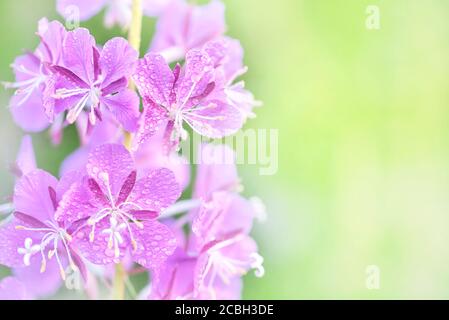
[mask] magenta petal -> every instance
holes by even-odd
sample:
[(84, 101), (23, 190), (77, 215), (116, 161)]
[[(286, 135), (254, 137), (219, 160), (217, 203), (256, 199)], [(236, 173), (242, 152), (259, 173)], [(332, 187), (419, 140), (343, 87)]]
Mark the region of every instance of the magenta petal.
[(58, 21), (53, 21), (49, 22), (46, 18), (42, 18), (39, 22), (39, 29), (38, 34), (41, 39), (41, 43), (36, 50), (36, 54), (41, 57), (42, 61), (49, 62), (55, 64), (57, 64), (61, 62), (62, 51), (63, 43), (65, 37), (67, 33), (65, 27)]
[(90, 216), (95, 213), (99, 210), (98, 206), (100, 205), (94, 199), (89, 189), (88, 190), (87, 182), (83, 180), (84, 181), (77, 182), (71, 185), (69, 189), (64, 194), (61, 200), (60, 200), (58, 208), (55, 214), (55, 219), (58, 221), (64, 221), (68, 223), (72, 223), (76, 221)]
[(185, 44), (185, 36), (186, 36), (189, 19), (190, 6), (184, 0), (172, 0), (167, 6), (157, 22), (156, 29), (151, 45), (151, 51), (158, 52), (168, 48), (182, 46)]
[(63, 54), (65, 66), (72, 71), (87, 84), (92, 84), (94, 81), (94, 75), (93, 52), (95, 45), (95, 40), (86, 28), (78, 28), (69, 32), (68, 31), (64, 44)]
[(0, 300), (26, 300), (30, 298), (23, 283), (14, 277), (5, 277), (0, 282)]
[(161, 168), (163, 169), (154, 170), (145, 177), (137, 181), (129, 197), (129, 201), (138, 204), (142, 209), (147, 210), (155, 211), (159, 212), (174, 203), (180, 195), (180, 188), (173, 173), (169, 169)]
[(162, 267), (153, 274), (150, 299), (159, 300), (173, 300), (187, 298), (193, 299), (194, 283), (194, 272), (196, 263), (196, 259), (187, 256), (179, 247), (175, 252), (166, 262)]
[(136, 150), (144, 143), (146, 142), (153, 136), (162, 128), (164, 123), (167, 123), (168, 118), (167, 111), (163, 108), (149, 100), (144, 100), (144, 110), (139, 120), (138, 126), (138, 130), (133, 142), (133, 149)]
[(13, 118), (15, 123), (20, 126), (24, 130), (30, 132), (37, 132), (41, 131), (45, 129), (49, 126), (49, 121), (44, 109), (42, 99), (42, 94), (36, 90), (24, 101), (25, 95), (23, 94), (15, 95), (11, 98), (10, 103), (10, 107)]
[[(235, 237), (222, 242), (218, 242), (208, 250), (199, 256), (195, 272), (195, 283), (196, 295), (204, 295), (206, 292), (210, 297), (215, 299), (220, 298), (220, 291), (224, 288), (223, 284), (223, 280), (220, 275), (213, 271), (220, 268), (219, 263), (230, 264), (238, 263), (238, 268), (242, 270), (234, 274), (236, 275), (225, 275), (230, 279), (227, 279), (231, 282), (235, 279), (239, 279), (242, 275), (250, 270), (253, 262), (252, 254), (257, 253), (257, 246), (255, 242), (251, 237), (240, 234), (235, 236)], [(219, 250), (220, 259), (213, 261), (211, 257), (211, 252)], [(226, 245), (225, 242), (231, 243)]]
[(17, 230), (16, 226), (31, 226), (23, 224), (23, 221), (13, 218), (10, 222), (0, 225), (0, 265), (4, 265), (10, 267), (24, 267), (23, 255), (18, 253), (18, 248), (24, 247), (24, 243), (26, 238), (31, 238), (35, 244), (40, 242), (39, 233), (35, 232), (31, 232), (23, 230)]
[(117, 196), (123, 184), (129, 175), (134, 169), (134, 162), (128, 150), (123, 145), (115, 144), (106, 144), (96, 147), (89, 155), (86, 168), (89, 175), (95, 179), (102, 188), (104, 194), (108, 195), (108, 188), (111, 188), (112, 196)]
[(78, 171), (76, 170), (73, 171), (69, 171), (62, 175), (59, 181), (58, 185), (56, 189), (57, 197), (57, 199), (61, 199), (65, 193), (69, 190), (72, 185), (78, 182), (81, 182), (85, 174), (86, 173), (81, 170)]
[(135, 219), (140, 220), (150, 220), (155, 219), (159, 216), (159, 212), (147, 210), (132, 210), (130, 212)]
[(138, 54), (129, 44), (125, 39), (117, 37), (107, 41), (101, 52), (99, 62), (103, 77), (102, 87), (106, 87), (113, 82), (123, 77), (128, 78), (133, 71), (138, 58)]
[(114, 252), (114, 248), (110, 249), (108, 247), (109, 234), (102, 232), (110, 227), (108, 219), (104, 219), (104, 220), (96, 224), (95, 230), (95, 237), (93, 243), (89, 239), (89, 234), (91, 231), (91, 227), (87, 226), (81, 229), (72, 236), (74, 236), (72, 245), (77, 248), (82, 256), (92, 263), (100, 265), (105, 265), (117, 262), (123, 259), (127, 250), (129, 244), (126, 237), (124, 237), (124, 241), (120, 246), (120, 254), (118, 258), (115, 258)]
[(115, 94), (120, 91), (125, 90), (128, 85), (128, 79), (124, 77), (122, 77), (108, 85), (107, 87), (103, 87), (102, 90), (102, 92), (103, 96), (107, 96), (111, 94)]
[(132, 224), (133, 235), (137, 243), (137, 247), (135, 251), (132, 251), (133, 260), (146, 268), (152, 269), (157, 268), (175, 251), (177, 244), (176, 238), (169, 228), (163, 224), (162, 224), (157, 221), (143, 221), (143, 230)]
[[(200, 47), (207, 42), (219, 37), (225, 32), (226, 28), (223, 2), (214, 0), (205, 5), (191, 5), (182, 0), (178, 0), (170, 2), (159, 19), (156, 27), (156, 31), (151, 46), (151, 51), (157, 52), (161, 52), (165, 50), (164, 55), (170, 56), (172, 61), (181, 58), (187, 50)], [(175, 50), (176, 54), (167, 54), (167, 52)]]
[(13, 269), (13, 273), (17, 279), (23, 283), (27, 292), (35, 298), (44, 298), (55, 294), (62, 284), (62, 281), (60, 275), (59, 267), (55, 259), (47, 261), (45, 273), (40, 272), (41, 263), (40, 262), (41, 257), (38, 253), (32, 260), (30, 266), (27, 266)]
[(26, 174), (36, 169), (36, 162), (34, 150), (33, 148), (31, 136), (27, 135), (23, 137), (16, 160), (15, 164), (16, 168), (20, 171), (20, 175)]
[(23, 86), (19, 87), (15, 94), (11, 99), (9, 105), (15, 122), (25, 131), (34, 132), (40, 131), (48, 127), (49, 123), (42, 105), (42, 86), (44, 82), (44, 78), (41, 78), (40, 61), (36, 55), (29, 53), (20, 56), (16, 58), (13, 65), (15, 76), (17, 82), (28, 81), (35, 81), (31, 86)]
[(220, 1), (214, 0), (207, 4), (202, 6), (197, 6), (192, 9), (187, 39), (188, 48), (200, 47), (207, 42), (222, 35), (226, 31), (225, 14), (225, 5)]
[(184, 67), (184, 74), (180, 76), (180, 77), (176, 84), (176, 96), (180, 105), (186, 104), (190, 98), (201, 96), (205, 91), (208, 86), (214, 79), (214, 62), (204, 50), (194, 49), (188, 52), (186, 56), (186, 61)]
[(68, 18), (71, 13), (74, 14), (69, 10), (71, 5), (79, 10), (79, 16), (81, 20), (85, 20), (89, 19), (98, 13), (106, 3), (107, 0), (57, 0), (57, 9), (58, 13), (62, 15), (63, 17)]
[(149, 99), (160, 105), (169, 106), (170, 95), (174, 84), (174, 76), (172, 71), (162, 56), (158, 54), (150, 53), (143, 58), (139, 60), (133, 78), (139, 90), (140, 95), (145, 99)]
[(48, 228), (48, 226), (41, 221), (33, 217), (23, 213), (16, 211), (13, 214), (17, 221), (27, 226), (29, 226), (33, 228)]
[(239, 110), (235, 107), (218, 100), (214, 100), (205, 102), (197, 107), (192, 109), (189, 113), (184, 115), (184, 120), (199, 134), (211, 138), (221, 138), (235, 133), (243, 127), (244, 118)]
[(213, 200), (206, 202), (199, 208), (198, 213), (195, 217), (192, 224), (192, 231), (198, 238), (198, 242), (199, 250), (205, 243), (215, 240), (223, 225), (223, 219), (228, 209), (231, 200), (227, 193), (223, 192), (218, 192), (214, 194)]
[(140, 114), (139, 109), (139, 105), (140, 101), (136, 93), (129, 89), (124, 89), (116, 94), (107, 96), (101, 98), (101, 102), (106, 106), (125, 129), (130, 132), (133, 132), (137, 130), (137, 125)]
[(198, 238), (200, 246), (215, 239), (222, 239), (228, 237), (229, 235), (238, 233), (247, 234), (250, 232), (255, 214), (254, 209), (250, 201), (235, 193), (223, 192), (214, 193), (211, 201), (207, 202), (198, 210), (198, 214), (194, 219), (192, 225), (192, 230)]
[(137, 175), (136, 171), (132, 171), (122, 186), (117, 200), (117, 204), (119, 204), (126, 201), (129, 195), (134, 187), (136, 181), (136, 177)]
[(24, 176), (16, 183), (14, 194), (14, 204), (17, 211), (24, 213), (41, 221), (53, 220), (54, 209), (52, 200), (48, 191), (48, 187), (55, 189), (58, 183), (57, 179), (48, 173), (42, 170), (35, 170)]
[(90, 178), (89, 178), (87, 182), (88, 187), (91, 192), (93, 196), (95, 201), (102, 205), (107, 206), (108, 204), (108, 200), (101, 189), (101, 188), (95, 180), (96, 179)]

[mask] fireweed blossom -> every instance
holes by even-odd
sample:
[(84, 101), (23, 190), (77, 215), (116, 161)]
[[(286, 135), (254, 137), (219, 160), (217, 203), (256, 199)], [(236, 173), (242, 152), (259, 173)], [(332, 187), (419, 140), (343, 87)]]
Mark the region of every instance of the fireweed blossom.
[[(51, 126), (50, 137), (54, 143), (60, 143), (64, 127), (75, 124), (79, 134), (80, 146), (62, 162), (59, 180), (37, 167), (31, 137), (24, 136), (16, 161), (10, 167), (15, 180), (13, 196), (0, 206), (0, 264), (10, 268), (11, 276), (0, 280), (0, 299), (35, 299), (54, 295), (64, 282), (68, 290), (78, 288), (79, 275), (84, 279), (83, 290), (90, 299), (98, 298), (104, 283), (114, 298), (125, 298), (125, 283), (130, 296), (134, 296), (132, 286), (126, 282), (130, 275), (143, 272), (151, 276), (147, 288), (138, 297), (156, 299), (241, 299), (243, 275), (254, 271), (257, 277), (264, 274), (263, 259), (250, 233), (255, 219), (265, 215), (261, 200), (243, 197), (240, 193), (243, 187), (237, 172), (234, 151), (224, 146), (200, 145), (201, 159), (195, 170), (178, 151), (180, 141), (188, 137), (187, 126), (200, 135), (210, 138), (221, 138), (237, 132), (260, 104), (238, 78), (248, 70), (243, 63), (243, 50), (239, 41), (225, 36), (224, 3), (213, 0), (204, 5), (195, 5), (183, 0), (146, 0), (140, 9), (133, 0), (57, 0), (58, 11), (70, 19), (86, 20), (105, 8), (106, 26), (118, 24), (129, 29), (128, 39), (114, 38), (99, 46), (88, 29), (80, 28), (68, 31), (58, 22), (39, 21), (38, 35), (41, 41), (36, 50), (19, 56), (14, 63), (15, 82), (5, 84), (16, 91), (10, 102), (13, 118), (26, 132), (41, 131)], [(150, 52), (139, 60), (141, 13), (158, 17)], [(192, 185), (192, 196), (186, 195)]]
[(254, 268), (256, 276), (260, 277), (264, 275), (263, 258), (259, 255), (256, 243), (248, 234), (251, 228), (254, 211), (250, 202), (238, 196), (227, 193), (215, 193), (213, 199), (202, 206), (192, 225), (193, 234), (183, 242), (178, 240), (178, 248), (162, 267), (153, 273), (153, 281), (151, 289), (150, 299), (237, 299), (241, 298), (242, 282), (242, 276)]
[(171, 0), (161, 15), (156, 26), (156, 32), (153, 38), (149, 51), (161, 54), (169, 63), (183, 59), (186, 53), (190, 50), (196, 48), (200, 48), (208, 42), (217, 39), (224, 34), (226, 30), (225, 15), (225, 8), (223, 3), (217, 0), (213, 0), (204, 5), (194, 5), (185, 0)]
[(194, 191), (194, 198), (199, 199), (199, 207), (192, 209), (186, 217), (192, 231), (188, 237), (183, 235), (179, 230), (182, 219), (170, 224), (173, 230), (178, 230), (178, 248), (159, 271), (154, 273), (150, 299), (240, 299), (242, 286), (242, 276), (254, 268), (256, 276), (260, 277), (264, 275), (263, 259), (258, 252), (257, 244), (249, 235), (252, 228), (253, 220), (260, 215), (259, 208), (252, 199), (246, 199), (239, 195), (240, 181), (235, 164), (235, 156), (232, 150), (225, 146), (218, 146), (203, 144), (200, 150), (201, 163), (198, 167)]
[(61, 58), (62, 44), (66, 31), (62, 24), (56, 21), (49, 22), (45, 17), (39, 21), (37, 36), (42, 40), (34, 52), (28, 52), (16, 58), (12, 66), (15, 74), (16, 82), (4, 83), (5, 87), (16, 89), (14, 96), (12, 97), (9, 105), (15, 122), (24, 130), (30, 132), (42, 131), (47, 128), (50, 124), (42, 106), (45, 83), (49, 75), (49, 71), (45, 64), (57, 64), (61, 63)]
[(108, 41), (100, 51), (96, 46), (95, 40), (85, 28), (79, 28), (67, 33), (63, 46), (62, 59), (64, 65), (49, 65), (52, 75), (48, 81), (44, 95), (44, 105), (48, 118), (53, 119), (55, 114), (61, 113), (67, 110), (67, 122), (74, 123), (82, 112), (87, 112), (89, 116), (89, 125), (94, 126), (98, 120), (102, 121), (102, 113), (105, 109), (114, 115), (127, 131), (134, 131), (139, 113), (139, 100), (135, 92), (127, 88), (128, 78), (132, 72), (137, 58), (137, 52), (129, 46), (128, 42), (122, 38), (114, 38)]
[[(72, 180), (73, 176), (63, 178), (60, 182), (48, 173), (42, 170), (36, 169), (21, 177), (15, 187), (14, 196), (14, 203), (15, 211), (11, 220), (4, 223), (0, 226), (0, 264), (13, 268), (24, 278), (30, 275), (25, 271), (28, 266), (33, 272), (38, 268), (42, 274), (48, 271), (54, 275), (55, 268), (61, 277), (65, 281), (67, 268), (70, 267), (73, 272), (79, 272), (84, 275), (86, 270), (82, 260), (72, 245), (73, 238), (71, 234), (76, 228), (77, 224), (63, 224), (55, 220), (55, 213), (59, 206), (59, 202)], [(33, 280), (39, 280), (37, 271)]]
[(202, 145), (200, 151), (203, 164), (199, 165), (197, 178), (194, 192), (194, 196), (202, 200), (200, 208), (190, 212), (193, 235), (191, 240), (192, 250), (198, 254), (198, 262), (196, 268), (196, 294), (209, 295), (209, 298), (215, 299), (222, 289), (226, 294), (233, 293), (225, 290), (230, 286), (235, 288), (234, 294), (238, 296), (241, 278), (245, 273), (254, 268), (256, 276), (263, 276), (264, 272), (263, 264), (263, 258), (259, 255), (257, 245), (249, 235), (254, 219), (261, 215), (259, 207), (255, 205), (253, 199), (245, 199), (238, 193), (241, 189), (241, 184), (235, 164), (235, 154), (231, 149), (225, 146)]
[(247, 117), (248, 109), (244, 113), (232, 99), (228, 99), (227, 90), (234, 90), (228, 86), (235, 76), (227, 76), (227, 71), (230, 67), (230, 58), (227, 54), (226, 48), (227, 42), (223, 40), (208, 43), (201, 49), (190, 50), (187, 54), (184, 66), (177, 65), (172, 71), (161, 55), (153, 53), (148, 54), (138, 62), (133, 78), (143, 99), (144, 111), (141, 117), (135, 143), (138, 145), (144, 142), (159, 130), (164, 127), (167, 144), (171, 149), (175, 149), (181, 139), (187, 139), (187, 132), (183, 127), (185, 122), (200, 135), (211, 138), (221, 138), (236, 133), (243, 125)]
[[(97, 14), (104, 8), (106, 8), (104, 23), (106, 27), (110, 28), (117, 24), (127, 30), (131, 21), (132, 15), (131, 8), (132, 0), (57, 0), (57, 12), (67, 19), (71, 18), (74, 13), (73, 9), (76, 8), (81, 21), (88, 20)], [(170, 0), (143, 0), (142, 3), (144, 14), (150, 16), (158, 16), (164, 9), (167, 4)]]
[(56, 213), (56, 220), (66, 223), (70, 223), (83, 219), (87, 224), (74, 235), (76, 244), (85, 258), (96, 264), (107, 264), (120, 261), (128, 251), (136, 263), (148, 268), (156, 268), (172, 254), (176, 246), (176, 240), (170, 229), (156, 220), (160, 211), (172, 204), (180, 195), (179, 187), (172, 172), (167, 169), (157, 169), (138, 179), (133, 159), (128, 151), (122, 145), (114, 144), (105, 144), (94, 149), (90, 154), (86, 166), (87, 176), (80, 182), (74, 184), (64, 196), (61, 205)]

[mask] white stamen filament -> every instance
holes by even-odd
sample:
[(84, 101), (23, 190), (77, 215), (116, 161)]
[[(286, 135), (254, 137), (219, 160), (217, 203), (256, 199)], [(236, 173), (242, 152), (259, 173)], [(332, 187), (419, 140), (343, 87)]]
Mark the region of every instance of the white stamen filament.
[(18, 106), (22, 105), (31, 95), (34, 91), (36, 89), (45, 81), (45, 77), (42, 73), (38, 73), (30, 71), (23, 65), (14, 65), (13, 63), (12, 68), (21, 73), (31, 76), (31, 78), (27, 80), (20, 81), (14, 82), (3, 82), (2, 84), (7, 88), (13, 88), (17, 89), (15, 93), (17, 95), (21, 94), (25, 94), (25, 97), (19, 101)]
[(83, 95), (77, 103), (76, 105), (71, 108), (67, 115), (67, 121), (70, 123), (74, 123), (80, 114), (86, 107), (90, 108), (89, 113), (89, 122), (94, 126), (96, 122), (96, 118), (95, 109), (99, 106), (101, 91), (97, 87), (97, 82), (90, 88), (83, 88), (67, 89), (65, 88), (57, 89), (52, 98), (59, 99), (63, 99), (78, 95)]
[(75, 106), (71, 108), (67, 115), (67, 121), (72, 124), (73, 123), (74, 123), (86, 105), (89, 98), (89, 97), (88, 93), (81, 98)]
[[(74, 271), (77, 270), (72, 258), (69, 247), (67, 242), (71, 241), (72, 237), (63, 229), (57, 226), (50, 221), (46, 221), (46, 224), (50, 226), (49, 228), (35, 228), (20, 226), (16, 226), (16, 230), (21, 230), (39, 232), (46, 232), (42, 238), (40, 244), (36, 245), (31, 245), (33, 241), (29, 238), (25, 239), (24, 248), (18, 248), (18, 253), (24, 254), (24, 264), (29, 266), (31, 257), (39, 251), (42, 257), (41, 262), (41, 267), (40, 271), (41, 273), (45, 272), (47, 263), (47, 257), (49, 261), (53, 256), (55, 257), (60, 270), (61, 278), (65, 281), (65, 272), (60, 256), (58, 245), (59, 241), (63, 242), (64, 249), (69, 261), (70, 265)], [(45, 255), (45, 250), (50, 243), (53, 243), (53, 248), (48, 251), (48, 256)]]

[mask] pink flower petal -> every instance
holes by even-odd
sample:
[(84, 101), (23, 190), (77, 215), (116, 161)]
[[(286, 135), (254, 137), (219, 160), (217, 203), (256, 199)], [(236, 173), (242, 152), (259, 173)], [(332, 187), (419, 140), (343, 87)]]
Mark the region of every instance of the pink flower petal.
[(94, 80), (94, 69), (93, 58), (95, 44), (95, 40), (88, 30), (84, 28), (78, 28), (69, 32), (68, 31), (64, 44), (63, 52), (64, 64), (80, 78), (88, 84), (92, 84)]
[(92, 193), (89, 189), (86, 180), (82, 180), (71, 185), (67, 191), (63, 195), (55, 214), (55, 219), (58, 221), (63, 221), (67, 223), (72, 223), (76, 221), (87, 217), (97, 212), (100, 204), (95, 201), (93, 197)]
[(58, 182), (56, 178), (44, 171), (39, 169), (31, 172), (21, 178), (16, 184), (14, 192), (14, 204), (17, 211), (24, 213), (41, 221), (52, 220), (54, 213), (54, 207), (49, 191), (49, 187), (56, 189)]
[(157, 221), (147, 221), (143, 222), (144, 229), (141, 229), (132, 224), (133, 234), (137, 243), (137, 250), (132, 252), (132, 256), (135, 262), (147, 268), (152, 269), (157, 268), (165, 262), (170, 255), (172, 255), (175, 250), (177, 245), (176, 238), (169, 228), (163, 224), (162, 224)]
[(163, 108), (149, 100), (144, 100), (144, 110), (138, 122), (138, 130), (134, 139), (133, 144), (133, 150), (137, 150), (140, 146), (146, 142), (160, 130), (162, 129), (167, 122), (168, 118), (167, 111)]
[(124, 89), (116, 94), (107, 96), (101, 98), (101, 102), (107, 107), (124, 128), (126, 131), (133, 132), (137, 130), (137, 125), (140, 114), (139, 109), (139, 105), (140, 103), (139, 98), (135, 92), (128, 89)]
[[(131, 172), (134, 168), (134, 162), (129, 152), (123, 145), (115, 144), (104, 144), (95, 148), (89, 155), (86, 168), (89, 175), (94, 178), (101, 187), (104, 193), (108, 196), (108, 188), (111, 188), (112, 196), (117, 196), (123, 184)], [(105, 179), (109, 181), (107, 183)]]
[(173, 173), (169, 169), (161, 168), (153, 171), (145, 177), (137, 181), (129, 197), (129, 201), (138, 204), (142, 209), (159, 212), (174, 203), (180, 195), (180, 189)]
[(127, 237), (123, 237), (123, 243), (119, 245), (119, 249), (120, 253), (118, 258), (115, 257), (114, 247), (109, 249), (108, 246), (109, 234), (102, 232), (110, 227), (108, 219), (105, 219), (96, 224), (95, 229), (95, 235), (93, 243), (90, 241), (89, 236), (92, 227), (87, 226), (81, 229), (73, 235), (74, 239), (72, 244), (78, 249), (81, 255), (94, 264), (105, 265), (118, 262), (124, 258), (129, 245)]
[(189, 113), (184, 114), (184, 120), (199, 134), (211, 138), (220, 138), (234, 134), (242, 127), (244, 120), (241, 112), (235, 107), (233, 105), (227, 104), (219, 100), (209, 100), (211, 101), (206, 101), (196, 107), (192, 108)]
[(139, 60), (133, 78), (139, 90), (140, 95), (145, 99), (150, 100), (157, 104), (167, 107), (170, 105), (170, 97), (173, 87), (175, 78), (172, 71), (162, 56), (157, 54), (149, 53), (143, 58)]
[(105, 87), (123, 77), (128, 78), (133, 71), (134, 66), (137, 62), (138, 54), (129, 44), (125, 39), (117, 37), (107, 41), (101, 52), (99, 62), (103, 77), (102, 87)]

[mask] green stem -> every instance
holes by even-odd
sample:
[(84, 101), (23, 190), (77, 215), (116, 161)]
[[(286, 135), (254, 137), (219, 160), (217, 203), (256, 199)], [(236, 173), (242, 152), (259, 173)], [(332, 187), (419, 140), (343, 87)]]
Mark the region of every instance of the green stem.
[(126, 272), (122, 264), (120, 263), (115, 265), (115, 270), (114, 285), (113, 290), (113, 294), (112, 298), (115, 300), (124, 300), (125, 298), (125, 282), (127, 277)]

